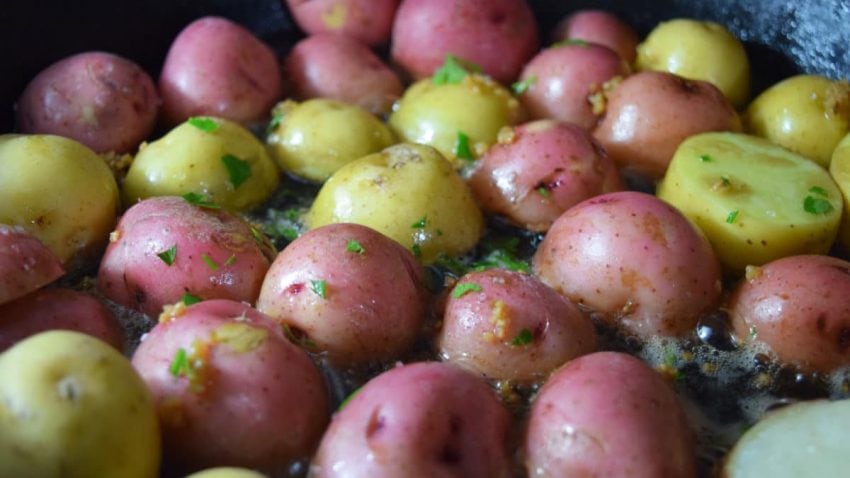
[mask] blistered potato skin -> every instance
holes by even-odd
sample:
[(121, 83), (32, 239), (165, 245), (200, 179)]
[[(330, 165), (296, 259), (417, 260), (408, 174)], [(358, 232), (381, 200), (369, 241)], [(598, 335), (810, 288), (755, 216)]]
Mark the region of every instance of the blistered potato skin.
[(632, 27), (610, 12), (599, 10), (580, 10), (563, 19), (555, 28), (552, 37), (554, 42), (577, 39), (605, 46), (615, 51), (622, 58), (630, 64), (634, 63), (637, 53), (636, 48), (639, 42), (637, 34)]
[(513, 475), (507, 449), (510, 416), (489, 387), (480, 379), (450, 364), (431, 362), (424, 362), (396, 367), (374, 378), (361, 388), (333, 418), (312, 461), (310, 472), (311, 478), (347, 477), (392, 478), (398, 477), (423, 478), (507, 478)]
[(31, 292), (51, 282), (64, 274), (64, 270), (60, 261), (49, 249), (36, 238), (21, 228), (0, 224), (0, 304), (8, 302)]
[[(355, 224), (330, 224), (309, 231), (294, 241), (278, 255), (265, 277), (257, 304), (258, 309), (293, 329), (297, 335), (303, 335), (334, 363), (345, 366), (397, 359), (408, 349), (419, 334), (425, 318), (427, 294), (424, 285), (424, 271), (410, 252), (391, 239), (367, 227)], [(314, 284), (324, 280), (325, 291), (320, 295)]]
[(103, 52), (85, 52), (62, 59), (48, 67), (31, 80), (16, 104), (16, 123), (18, 132), (26, 134), (54, 134), (74, 139), (100, 153), (112, 152), (121, 153), (132, 152), (153, 130), (159, 107), (158, 93), (150, 76), (135, 63), (119, 56)]
[[(152, 393), (163, 432), (164, 462), (183, 473), (214, 466), (237, 466), (253, 468), (269, 473), (284, 469), (294, 460), (309, 456), (313, 451), (328, 420), (328, 399), (322, 376), (307, 354), (288, 341), (279, 327), (269, 318), (243, 303), (226, 300), (213, 300), (173, 309), (152, 329), (133, 354), (132, 363)], [(197, 375), (173, 370), (175, 359), (181, 347), (186, 353), (188, 362)]]
[(767, 344), (780, 361), (796, 365), (806, 370), (828, 373), (839, 367), (850, 365), (850, 263), (837, 258), (819, 255), (801, 255), (782, 258), (759, 267), (749, 269), (747, 276), (736, 288), (728, 304), (736, 338), (741, 342), (758, 341)]
[(638, 335), (682, 336), (692, 331), (701, 313), (717, 304), (721, 290), (721, 270), (711, 246), (699, 229), (674, 208), (653, 196), (637, 192), (626, 191), (601, 195), (583, 202), (566, 211), (551, 227), (533, 257), (533, 269), (542, 280), (575, 303), (582, 304), (599, 313), (608, 321), (619, 325)]
[(673, 391), (656, 372), (638, 359), (619, 352), (598, 352), (572, 360), (552, 375), (533, 401), (523, 443), (524, 462), (530, 477), (601, 476), (616, 478), (683, 478), (696, 477), (695, 452), (688, 423)]
[(108, 166), (92, 150), (73, 140), (53, 135), (1, 135), (0, 140), (0, 223), (20, 226), (37, 238), (55, 254), (69, 272), (90, 264), (101, 252), (114, 225), (119, 205), (117, 184)]
[(288, 7), (299, 27), (310, 36), (330, 33), (348, 37), (364, 45), (375, 46), (385, 43), (389, 40), (395, 13), (400, 0), (286, 0)]

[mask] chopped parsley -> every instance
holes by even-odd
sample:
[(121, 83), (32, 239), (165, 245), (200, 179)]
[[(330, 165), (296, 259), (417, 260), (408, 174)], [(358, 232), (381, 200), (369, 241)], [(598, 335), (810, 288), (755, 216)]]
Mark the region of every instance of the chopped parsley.
[(470, 148), (468, 135), (460, 131), (457, 132), (457, 137), (454, 149), (454, 153), (457, 158), (467, 160), (474, 160), (473, 154)]
[(757, 331), (755, 326), (750, 326), (749, 329), (749, 337), (751, 340), (755, 340), (757, 337)]
[(445, 58), (442, 66), (435, 71), (431, 81), (436, 85), (453, 84), (458, 84), (471, 73), (477, 73), (481, 71), (481, 68), (473, 63), (461, 60), (454, 55), (448, 54)]
[(212, 118), (204, 117), (190, 117), (187, 121), (189, 124), (205, 132), (213, 132), (218, 129), (219, 123)]
[(176, 243), (168, 249), (157, 254), (157, 255), (166, 265), (171, 266), (174, 262), (176, 258)]
[(365, 251), (361, 244), (356, 240), (352, 239), (347, 242), (346, 249), (347, 251), (359, 254), (363, 254)]
[(177, 351), (169, 367), (170, 373), (175, 377), (186, 376), (189, 372), (189, 364), (188, 355), (185, 349), (181, 347)]
[(360, 387), (349, 394), (340, 404), (337, 410), (338, 411), (343, 409), (357, 394), (360, 390)]
[(217, 270), (219, 266), (218, 265), (208, 254), (204, 253), (201, 257), (202, 259), (211, 270), (215, 271)]
[(427, 223), (427, 216), (423, 216), (417, 221), (412, 224), (411, 223), (411, 228), (416, 229), (423, 229), (426, 227)]
[(515, 82), (511, 86), (512, 91), (517, 95), (520, 95), (526, 92), (537, 80), (537, 75), (532, 75), (527, 78), (523, 80)]
[(739, 211), (737, 210), (733, 210), (728, 213), (726, 218), (726, 222), (730, 224), (734, 223), (739, 213)]
[(809, 194), (804, 200), (803, 207), (806, 212), (813, 214), (825, 214), (833, 210), (832, 204), (826, 199), (819, 197), (815, 197)]
[(220, 206), (211, 201), (207, 196), (192, 192), (190, 192), (182, 195), (183, 199), (189, 203), (196, 206), (212, 209), (219, 209)]
[(585, 48), (589, 46), (588, 42), (584, 40), (575, 38), (572, 38), (560, 41), (553, 44), (552, 47), (555, 48), (566, 46), (577, 46)]
[(481, 261), (472, 264), (471, 269), (474, 271), (481, 271), (495, 268), (499, 268), (526, 273), (530, 273), (530, 267), (528, 263), (518, 258), (519, 238), (512, 237), (506, 240), (490, 242), (485, 242), (483, 245), (488, 252)]
[(524, 328), (511, 340), (511, 345), (516, 347), (529, 345), (533, 342), (534, 338), (533, 334), (528, 328)]
[(824, 197), (828, 197), (828, 193), (827, 192), (824, 188), (818, 186), (814, 186), (809, 189), (810, 193), (818, 195)]
[(327, 282), (324, 280), (311, 280), (310, 285), (311, 291), (323, 299), (327, 298)]
[(275, 130), (282, 122), (284, 116), (283, 112), (278, 111), (274, 113), (268, 125), (266, 131), (268, 135)]
[(550, 197), (550, 193), (549, 188), (548, 190), (546, 186), (541, 186), (536, 189), (536, 190), (540, 196), (544, 198), (548, 198)]
[(411, 248), (412, 253), (416, 258), (420, 258), (422, 255), (421, 247), (417, 244), (413, 244)]
[(720, 178), (722, 186), (728, 186), (732, 183), (731, 182), (729, 178), (725, 176), (721, 176), (721, 178)]
[(456, 285), (451, 294), (453, 298), (459, 298), (470, 292), (479, 292), (483, 290), (480, 285), (473, 283), (466, 282)]
[(701, 162), (711, 162), (712, 160), (711, 156), (710, 156), (706, 154), (702, 154), (704, 155), (700, 155), (699, 158)]
[(187, 306), (195, 304), (203, 301), (203, 299), (188, 292), (187, 292), (182, 295), (181, 302), (182, 302)]
[(235, 254), (233, 254), (225, 261), (224, 265), (226, 266), (229, 266), (235, 264), (237, 260), (237, 259)]
[(255, 227), (254, 226), (250, 226), (250, 230), (253, 237), (256, 243), (261, 244), (264, 242), (264, 237), (260, 231)]
[(238, 158), (231, 154), (225, 154), (221, 159), (228, 172), (230, 181), (235, 190), (251, 177), (251, 168), (249, 162)]

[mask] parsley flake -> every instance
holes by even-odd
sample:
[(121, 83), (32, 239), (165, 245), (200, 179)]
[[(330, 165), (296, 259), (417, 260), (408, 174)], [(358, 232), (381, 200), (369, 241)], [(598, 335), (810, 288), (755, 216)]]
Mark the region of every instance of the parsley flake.
[(417, 221), (411, 225), (411, 228), (416, 229), (423, 229), (426, 227), (427, 223), (427, 216), (423, 216)]
[(458, 130), (457, 137), (454, 149), (454, 153), (457, 158), (467, 160), (475, 160), (469, 144), (470, 138), (464, 133)]
[(201, 255), (202, 259), (211, 270), (215, 271), (219, 268), (218, 264), (207, 254), (205, 253)]
[(324, 299), (327, 297), (327, 282), (324, 280), (311, 280), (310, 287), (312, 292), (313, 292), (320, 297)]
[(251, 177), (251, 169), (249, 161), (242, 160), (231, 154), (225, 154), (221, 159), (228, 171), (230, 181), (235, 190)]
[(414, 257), (419, 258), (423, 255), (422, 254), (421, 247), (417, 244), (413, 244), (411, 248), (412, 254), (413, 252)]
[(533, 333), (527, 328), (524, 328), (512, 339), (511, 344), (513, 346), (526, 346), (532, 343), (534, 339)]
[(236, 263), (237, 259), (236, 255), (234, 254), (233, 254), (225, 261), (224, 265), (226, 266), (230, 266)]
[(734, 223), (738, 215), (739, 211), (738, 210), (734, 210), (729, 212), (726, 218), (726, 222), (730, 224)]
[(174, 377), (178, 377), (187, 375), (189, 371), (189, 366), (188, 355), (185, 349), (181, 347), (177, 351), (169, 367), (169, 371)]
[(166, 265), (171, 266), (174, 262), (176, 258), (176, 243), (168, 249), (157, 254), (157, 255)]
[(453, 298), (459, 298), (465, 295), (470, 292), (479, 292), (483, 290), (481, 286), (477, 284), (473, 283), (461, 283), (456, 285), (451, 294)]
[(755, 340), (757, 337), (757, 331), (755, 326), (750, 326), (749, 329), (749, 337), (751, 340)]
[(537, 188), (537, 190), (538, 194), (545, 199), (550, 197), (550, 191), (545, 187), (547, 186), (541, 186)]
[(511, 86), (512, 91), (517, 95), (520, 95), (526, 92), (537, 80), (537, 75), (532, 75), (527, 78), (523, 80), (515, 82)]
[(189, 124), (205, 132), (213, 132), (218, 129), (219, 123), (212, 118), (204, 117), (190, 117), (187, 121)]
[(211, 201), (207, 196), (192, 192), (187, 193), (182, 195), (184, 200), (193, 205), (200, 207), (212, 209), (220, 209), (220, 206)]
[(356, 240), (352, 239), (347, 242), (346, 249), (347, 251), (359, 254), (363, 254), (365, 251), (361, 244)]
[(477, 73), (481, 71), (481, 68), (471, 62), (467, 62), (459, 59), (454, 55), (448, 54), (445, 58), (442, 66), (435, 71), (431, 81), (436, 85), (453, 84), (458, 84), (471, 73)]
[(820, 196), (827, 197), (828, 197), (828, 192), (823, 188), (818, 186), (814, 186), (809, 189), (809, 192)]
[(181, 302), (182, 302), (187, 306), (195, 304), (203, 301), (203, 299), (188, 292), (187, 292), (182, 295)]
[(702, 154), (704, 155), (700, 155), (699, 158), (701, 162), (711, 162), (712, 160), (711, 156), (710, 156), (706, 154)]
[(807, 212), (813, 214), (824, 214), (828, 213), (833, 210), (832, 204), (826, 199), (809, 195), (804, 199), (803, 209)]

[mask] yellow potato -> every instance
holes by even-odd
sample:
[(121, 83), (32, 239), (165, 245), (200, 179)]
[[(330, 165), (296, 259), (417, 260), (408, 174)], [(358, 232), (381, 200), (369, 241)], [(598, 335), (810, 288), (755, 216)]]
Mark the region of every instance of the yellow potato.
[(322, 182), (344, 165), (356, 159), (379, 151), (393, 144), (396, 140), (389, 128), (374, 116), (360, 107), (328, 99), (312, 99), (299, 104), (291, 101), (284, 102), (275, 107), (275, 118), (281, 118), (267, 138), (271, 153), (282, 169), (310, 180)]
[(0, 140), (0, 223), (21, 226), (40, 240), (63, 262), (69, 271), (84, 265), (102, 251), (114, 226), (119, 205), (118, 186), (107, 164), (91, 150), (76, 141), (59, 136), (43, 135), (1, 135)]
[(130, 167), (123, 188), (123, 198), (126, 206), (131, 206), (141, 199), (156, 196), (183, 195), (189, 193), (201, 194), (217, 204), (231, 210), (244, 211), (259, 205), (271, 195), (279, 183), (279, 170), (261, 142), (241, 125), (225, 119), (209, 117), (191, 118), (175, 128), (158, 140), (142, 147)]
[(323, 186), (306, 217), (307, 226), (312, 229), (328, 224), (348, 222), (368, 226), (388, 236), (412, 251), (424, 263), (431, 263), (442, 254), (451, 256), (461, 254), (472, 248), (483, 233), (483, 218), (467, 186), (445, 158), (430, 146), (401, 143), (348, 164), (336, 172)]
[(760, 265), (785, 256), (809, 253), (816, 254), (827, 253), (837, 233), (843, 207), (838, 187), (825, 170), (812, 161), (761, 138), (735, 133), (705, 133), (689, 138), (679, 146), (657, 191), (657, 196), (675, 206), (700, 227), (709, 239), (723, 265), (730, 271), (740, 273), (748, 265)]
[(242, 468), (230, 467), (218, 467), (197, 472), (187, 476), (186, 478), (265, 478), (265, 475), (252, 470)]
[(814, 75), (798, 75), (777, 83), (758, 96), (749, 106), (743, 118), (746, 130), (752, 134), (763, 137), (813, 160), (825, 167), (829, 166), (831, 156), (837, 144), (850, 129), (850, 84)]
[(107, 344), (84, 334), (68, 331), (50, 331), (33, 336), (18, 343), (0, 356), (0, 477), (75, 478), (107, 477), (142, 478), (158, 476), (160, 461), (160, 436), (156, 413), (150, 393), (127, 359)]
[(850, 250), (850, 218), (847, 213), (850, 209), (850, 132), (837, 145), (832, 155), (829, 167), (829, 171), (833, 179), (837, 184), (842, 193), (844, 209), (845, 213), (842, 219), (838, 237), (839, 244), (846, 250)]
[(682, 18), (661, 23), (652, 30), (643, 43), (638, 45), (636, 64), (637, 70), (653, 70), (666, 71), (686, 78), (707, 81), (718, 87), (736, 108), (741, 108), (745, 105), (750, 93), (750, 75), (748, 58), (741, 42), (722, 26), (716, 23)]

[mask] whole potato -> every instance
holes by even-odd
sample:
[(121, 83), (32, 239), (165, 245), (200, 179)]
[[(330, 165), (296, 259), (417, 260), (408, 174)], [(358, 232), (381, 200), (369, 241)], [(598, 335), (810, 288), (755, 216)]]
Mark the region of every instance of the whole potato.
[(19, 227), (0, 224), (0, 305), (34, 291), (60, 277), (65, 273), (60, 261), (49, 249), (36, 238)]
[(264, 120), (271, 108), (282, 97), (283, 81), (276, 55), (270, 47), (261, 41), (250, 31), (229, 19), (218, 17), (203, 17), (186, 26), (173, 41), (166, 56), (159, 79), (159, 90), (162, 97), (162, 119), (167, 126), (174, 126), (193, 116), (213, 116), (225, 118), (245, 125)]
[(491, 389), (480, 379), (449, 364), (426, 362), (396, 367), (373, 378), (356, 393), (333, 418), (311, 463), (310, 476), (316, 478), (337, 477), (360, 478), (431, 478), (435, 477), (458, 478), (507, 478), (512, 476), (507, 446), (510, 420), (507, 412)]
[(554, 222), (533, 257), (533, 270), (544, 282), (571, 300), (601, 314), (602, 318), (641, 336), (682, 336), (693, 331), (700, 314), (717, 304), (721, 290), (721, 271), (711, 246), (701, 231), (676, 209), (653, 196), (637, 192), (626, 191), (604, 194), (584, 201), (568, 210)]
[(266, 475), (264, 475), (255, 471), (243, 468), (229, 467), (217, 467), (204, 470), (189, 475), (185, 478), (266, 478)]
[(716, 86), (736, 108), (742, 108), (747, 102), (750, 92), (750, 79), (749, 62), (742, 43), (724, 27), (717, 23), (684, 18), (659, 23), (637, 47), (636, 67), (640, 70), (666, 71), (689, 79), (707, 81)]
[(78, 332), (66, 331), (51, 331), (38, 334), (20, 342), (0, 355), (0, 476), (23, 478), (74, 478), (118, 476), (132, 478), (154, 478), (159, 476), (160, 454), (160, 433), (151, 395), (127, 358), (113, 348), (97, 339)]
[(127, 172), (122, 191), (125, 205), (129, 207), (142, 199), (157, 196), (182, 195), (190, 192), (203, 195), (213, 202), (228, 209), (241, 211), (250, 209), (262, 203), (273, 193), (280, 181), (279, 170), (262, 143), (249, 131), (236, 123), (222, 118), (204, 117), (194, 117), (175, 128), (159, 139), (142, 147)]
[(409, 249), (424, 263), (432, 263), (442, 255), (453, 256), (462, 254), (474, 246), (483, 233), (484, 223), (482, 215), (469, 189), (447, 160), (436, 150), (426, 145), (402, 143), (350, 163), (340, 169), (327, 181), (319, 192), (306, 217), (307, 227), (314, 228), (333, 223), (348, 222), (362, 224), (378, 231)]
[(117, 183), (106, 163), (88, 148), (73, 140), (54, 135), (1, 135), (0, 140), (0, 223), (20, 226), (37, 238), (55, 254), (69, 272), (88, 265), (100, 254), (115, 223), (119, 203)]
[(393, 20), (400, 0), (286, 0), (287, 5), (299, 27), (310, 36), (325, 33), (334, 33), (351, 38), (365, 45), (376, 46), (389, 41)]
[(446, 55), (451, 54), (480, 66), (482, 71), (497, 81), (507, 83), (515, 80), (523, 65), (534, 54), (538, 47), (537, 28), (533, 13), (525, 0), (468, 0), (461, 2), (453, 0), (405, 0), (398, 9), (393, 27), (391, 54), (393, 62), (399, 65), (412, 77), (418, 79), (432, 75), (443, 61)]
[(31, 80), (16, 104), (17, 131), (26, 134), (54, 134), (74, 139), (100, 153), (112, 152), (125, 153), (133, 151), (153, 130), (159, 107), (159, 98), (152, 79), (141, 67), (129, 60), (113, 54), (102, 52), (84, 52), (62, 59), (42, 71)]
[(760, 136), (813, 160), (822, 166), (828, 168), (834, 150), (840, 141), (850, 130), (850, 84), (846, 81), (833, 81), (825, 77), (814, 75), (798, 75), (786, 79), (772, 86), (759, 95), (748, 107), (743, 117), (745, 129), (752, 134)]
[(836, 369), (850, 364), (850, 262), (822, 255), (801, 255), (782, 258), (759, 267), (749, 268), (745, 279), (737, 286), (727, 306), (729, 310), (737, 339), (741, 342), (757, 341), (766, 344), (780, 361), (796, 365), (806, 370), (828, 373)]
[(696, 477), (695, 450), (687, 420), (674, 392), (657, 372), (638, 359), (619, 352), (598, 352), (572, 360), (552, 375), (533, 400), (522, 446), (525, 466), (530, 476), (544, 477), (593, 476), (615, 478)]
[(585, 9), (574, 12), (557, 24), (552, 35), (552, 40), (555, 42), (576, 39), (605, 46), (617, 52), (620, 57), (630, 64), (634, 63), (637, 53), (636, 48), (639, 42), (637, 34), (632, 27), (609, 11)]
[(356, 106), (333, 100), (317, 98), (299, 104), (289, 101), (279, 104), (274, 110), (275, 116), (281, 118), (267, 136), (270, 152), (283, 170), (312, 181), (323, 182), (341, 167), (352, 161), (379, 151), (395, 143), (395, 137), (386, 125), (370, 113)]
[(321, 97), (346, 102), (360, 107), (377, 115), (389, 114), (393, 103), (402, 95), (403, 87), (398, 75), (368, 48), (347, 37), (333, 34), (315, 34), (300, 40), (289, 52), (284, 63), (284, 70), (294, 97), (299, 100)]

